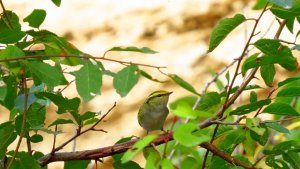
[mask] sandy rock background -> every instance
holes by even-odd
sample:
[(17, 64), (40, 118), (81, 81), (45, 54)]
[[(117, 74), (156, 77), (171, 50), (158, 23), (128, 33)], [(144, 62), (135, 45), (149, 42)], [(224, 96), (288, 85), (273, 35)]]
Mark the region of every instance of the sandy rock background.
[[(73, 44), (83, 51), (95, 56), (102, 56), (105, 51), (115, 46), (131, 46), (142, 47), (146, 46), (159, 52), (158, 54), (150, 55), (121, 52), (109, 52), (107, 57), (116, 59), (149, 64), (165, 66), (164, 72), (178, 74), (193, 85), (200, 93), (204, 86), (212, 77), (207, 70), (219, 71), (233, 59), (238, 57), (245, 43), (245, 37), (251, 30), (253, 22), (247, 22), (234, 31), (213, 53), (206, 54), (211, 30), (218, 20), (223, 17), (230, 17), (237, 12), (242, 13), (248, 17), (257, 17), (258, 13), (250, 9), (255, 1), (249, 0), (152, 0), (132, 0), (128, 1), (120, 0), (104, 0), (90, 1), (74, 0), (70, 1), (64, 0), (58, 9), (50, 0), (12, 0), (4, 2), (8, 10), (13, 10), (23, 19), (34, 9), (45, 9), (48, 14), (41, 29), (47, 29), (67, 38)], [(108, 133), (90, 132), (77, 139), (76, 150), (83, 150), (97, 148), (111, 145), (122, 137), (134, 135), (141, 136), (146, 133), (138, 125), (136, 117), (137, 110), (149, 93), (159, 89), (173, 91), (171, 102), (182, 96), (191, 94), (171, 82), (162, 83), (155, 83), (141, 77), (138, 84), (124, 99), (116, 94), (112, 86), (112, 78), (106, 76), (103, 80), (102, 94), (91, 101), (81, 105), (81, 112), (92, 111), (105, 113), (117, 101), (117, 106), (114, 110), (99, 127), (108, 131)], [(60, 128), (67, 133), (58, 136), (58, 144), (74, 134), (74, 126), (66, 125)], [(33, 145), (33, 149), (42, 150), (45, 154), (51, 150), (52, 143), (47, 141), (53, 138), (46, 135), (43, 145)], [(274, 19), (267, 13), (259, 27), (263, 32), (267, 31)], [(51, 123), (55, 118), (62, 117), (55, 114), (56, 106), (51, 106), (47, 115), (47, 123)], [(168, 79), (155, 69), (141, 67), (158, 79), (165, 80)], [(106, 68), (116, 71), (122, 68), (120, 64), (109, 62), (103, 62)], [(72, 84), (63, 94), (68, 97), (76, 97), (75, 84)], [(111, 158), (105, 158), (101, 168), (111, 168)], [(7, 120), (8, 112), (4, 110), (0, 113), (0, 122)], [(49, 164), (49, 168), (61, 168), (61, 163)], [(63, 150), (69, 152), (72, 148), (72, 143)], [(264, 36), (272, 35), (272, 30)], [(69, 81), (73, 79), (72, 75), (68, 77)], [(273, 27), (278, 26), (275, 21)], [(142, 163), (142, 159), (136, 158)], [(283, 33), (288, 35), (287, 30)]]

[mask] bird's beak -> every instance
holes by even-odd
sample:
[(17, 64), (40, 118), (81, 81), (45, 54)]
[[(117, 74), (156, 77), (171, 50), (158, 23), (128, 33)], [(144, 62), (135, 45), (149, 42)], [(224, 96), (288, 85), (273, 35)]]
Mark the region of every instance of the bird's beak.
[(169, 92), (168, 95), (172, 94), (174, 92)]

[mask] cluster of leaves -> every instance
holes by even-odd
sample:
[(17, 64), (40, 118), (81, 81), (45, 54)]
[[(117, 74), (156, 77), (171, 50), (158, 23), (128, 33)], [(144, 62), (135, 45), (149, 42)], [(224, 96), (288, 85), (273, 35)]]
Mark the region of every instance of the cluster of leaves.
[[(277, 38), (271, 39), (263, 38), (251, 43), (252, 34), (245, 50), (252, 44), (260, 51), (246, 58), (242, 55), (238, 61), (242, 65), (237, 67), (238, 73), (233, 75), (226, 73), (226, 86), (218, 78), (215, 82), (220, 91), (205, 92), (199, 100), (200, 95), (194, 87), (176, 75), (166, 75), (180, 86), (194, 94), (180, 99), (170, 104), (171, 113), (180, 119), (168, 129), (174, 131), (166, 139), (164, 143), (153, 148), (148, 146), (159, 137), (155, 135), (149, 135), (141, 139), (129, 150), (123, 154), (118, 154), (113, 156), (115, 168), (142, 168), (131, 159), (138, 153), (143, 151), (146, 162), (145, 168), (189, 168), (200, 168), (203, 164), (212, 169), (217, 168), (238, 168), (255, 165), (263, 158), (266, 165), (275, 168), (300, 168), (298, 161), (300, 160), (299, 147), (299, 131), (295, 130), (299, 125), (299, 117), (300, 76), (290, 77), (278, 83), (274, 81), (277, 65), (288, 71), (295, 71), (298, 66), (297, 60), (293, 55), (292, 50), (299, 50), (299, 45), (295, 43), (287, 43), (292, 45), (286, 45)], [(12, 11), (5, 11), (0, 17), (0, 42), (2, 46), (0, 52), (1, 71), (0, 84), (0, 104), (10, 111), (9, 119), (0, 125), (0, 168), (41, 168), (40, 158), (46, 156), (37, 150), (31, 151), (30, 144), (35, 143), (44, 144), (41, 132), (55, 135), (63, 133), (54, 126), (68, 124), (76, 124), (78, 133), (74, 138), (94, 127), (106, 116), (96, 112), (78, 112), (81, 101), (80, 97), (67, 98), (62, 95), (62, 91), (73, 82), (67, 80), (64, 74), (68, 73), (73, 76), (79, 96), (86, 102), (101, 94), (101, 88), (104, 76), (111, 76), (113, 80), (113, 86), (118, 94), (122, 97), (126, 96), (138, 82), (141, 76), (160, 83), (140, 67), (149, 66), (155, 69), (162, 68), (149, 65), (114, 60), (103, 57), (93, 57), (79, 50), (63, 38), (50, 31), (39, 29), (46, 16), (46, 11), (42, 9), (36, 9), (22, 20), (30, 25), (30, 30), (22, 30), (18, 15)], [(300, 22), (300, 5), (299, 1), (258, 0), (254, 8), (266, 11), (266, 7), (278, 18), (283, 21), (279, 22), (293, 34), (295, 21)], [(212, 33), (208, 51), (211, 52), (218, 47), (228, 34), (245, 21), (251, 21), (241, 14), (237, 14), (233, 17), (223, 19), (217, 24)], [(274, 99), (271, 98), (273, 91), (265, 98), (258, 100), (257, 92), (263, 88), (258, 85), (250, 85), (248, 81), (237, 86), (233, 86), (236, 76), (240, 75), (248, 79), (253, 79), (258, 68), (266, 87), (275, 87), (279, 91)], [(240, 167), (220, 156), (210, 155), (205, 159), (205, 150), (199, 146), (209, 141), (216, 147), (216, 151), (220, 151), (240, 162)], [(45, 124), (46, 109), (52, 103), (57, 105), (57, 115), (68, 114), (70, 118), (59, 118), (49, 124)], [(141, 48), (133, 47), (114, 47), (106, 51), (137, 52), (148, 54), (153, 54), (157, 52), (146, 47)], [(17, 138), (21, 143), (23, 136), (27, 141), (28, 152), (18, 151), (18, 146), (9, 152), (8, 148)], [(91, 160), (79, 160), (77, 161), (65, 161), (65, 168), (86, 168)], [(250, 92), (249, 104), (231, 106), (235, 100), (242, 92)], [(115, 72), (106, 69), (100, 60), (105, 60), (119, 63), (123, 66), (119, 71)], [(274, 120), (262, 120), (257, 116), (263, 113), (274, 115)], [(65, 144), (53, 148), (49, 155), (53, 155), (71, 141), (66, 139)], [(80, 66), (79, 70), (68, 72), (63, 68), (69, 66)], [(35, 45), (43, 46), (44, 50), (31, 50)], [(115, 145), (131, 140), (131, 137), (119, 140)], [(60, 0), (51, 0), (55, 5), (60, 6)], [(283, 135), (283, 139), (275, 139), (275, 135)], [(240, 123), (241, 119), (245, 119), (245, 123)], [(32, 80), (32, 86), (27, 82)], [(300, 31), (295, 34), (296, 39)], [(81, 131), (84, 126), (87, 130)], [(218, 127), (214, 129), (216, 123)], [(250, 113), (255, 112), (254, 116)]]
[[(245, 166), (238, 167), (233, 163), (226, 161), (222, 158), (214, 155), (208, 156), (208, 160), (204, 163), (211, 169), (218, 168), (242, 168), (248, 165), (254, 168), (261, 160), (265, 163), (260, 165), (264, 167), (266, 165), (276, 169), (290, 168), (299, 169), (300, 159), (299, 114), (300, 76), (290, 77), (277, 83), (274, 81), (277, 65), (288, 71), (296, 71), (298, 67), (298, 63), (291, 50), (299, 50), (298, 44), (281, 41), (276, 37), (273, 39), (262, 38), (254, 42), (249, 41), (247, 48), (252, 44), (259, 52), (247, 57), (241, 56), (240, 62), (242, 62), (240, 69), (241, 75), (246, 78), (254, 78), (255, 71), (260, 69), (260, 74), (266, 86), (272, 89), (268, 97), (258, 101), (257, 92), (263, 88), (258, 85), (251, 85), (247, 84), (242, 88), (239, 86), (231, 86), (230, 72), (226, 73), (227, 84), (225, 85), (217, 78), (216, 83), (221, 92), (206, 92), (201, 98), (200, 102), (196, 102), (197, 98), (192, 96), (182, 98), (170, 104), (171, 111), (175, 116), (186, 119), (187, 123), (179, 123), (174, 126), (174, 140), (163, 146), (159, 146), (154, 151), (153, 149), (145, 156), (147, 160), (146, 168), (173, 168), (174, 165), (180, 168), (200, 168), (204, 157), (204, 151), (199, 145), (204, 142), (214, 140), (213, 143), (219, 149), (231, 155), (235, 158), (245, 163)], [(294, 21), (300, 22), (300, 5), (299, 1), (258, 0), (255, 8), (264, 10), (269, 9), (278, 19), (281, 19), (280, 24), (287, 28), (293, 35), (294, 31)], [(211, 37), (208, 51), (211, 52), (224, 40), (229, 33), (242, 23), (248, 20), (242, 14), (238, 14), (233, 17), (223, 19), (214, 27)], [(224, 106), (229, 104), (227, 100), (239, 90), (243, 90), (240, 93), (248, 91), (250, 94), (249, 102), (243, 105), (239, 105), (234, 108), (229, 106), (223, 110)], [(214, 126), (203, 128), (198, 122), (208, 118), (215, 120), (216, 124), (220, 124), (215, 136), (213, 132)], [(148, 145), (150, 141), (142, 140), (136, 144), (135, 153)], [(261, 114), (270, 114), (274, 116), (272, 120), (263, 120), (258, 117)], [(224, 111), (226, 117), (219, 121), (216, 113), (220, 110)], [(122, 160), (127, 161), (131, 156), (133, 152), (128, 152), (123, 156)], [(270, 98), (275, 90), (278, 91), (274, 99)], [(300, 30), (295, 34), (295, 39), (298, 37)], [(225, 90), (225, 86), (232, 88), (229, 90)], [(240, 122), (241, 119), (245, 119), (244, 123)], [(169, 156), (164, 156), (164, 154), (169, 154)]]
[[(126, 96), (138, 82), (140, 75), (153, 81), (157, 81), (151, 75), (139, 68), (138, 64), (109, 59), (102, 57), (93, 57), (81, 51), (75, 47), (64, 38), (59, 36), (54, 33), (47, 30), (41, 30), (40, 27), (46, 17), (46, 11), (42, 9), (35, 9), (22, 21), (30, 26), (30, 30), (23, 30), (18, 15), (12, 11), (5, 10), (2, 14), (0, 20), (0, 42), (1, 46), (0, 55), (1, 69), (0, 104), (10, 111), (9, 119), (7, 122), (0, 124), (0, 158), (4, 164), (0, 167), (17, 168), (41, 168), (37, 160), (44, 155), (35, 149), (34, 154), (22, 152), (18, 152), (18, 148), (13, 151), (8, 151), (8, 148), (18, 137), (21, 142), (23, 137), (30, 143), (38, 143), (42, 144), (43, 140), (42, 132), (54, 135), (64, 133), (61, 131), (53, 130), (53, 126), (68, 124), (75, 124), (80, 129), (85, 126), (98, 124), (101, 120), (99, 117), (100, 113), (94, 112), (89, 112), (80, 113), (79, 108), (81, 101), (80, 97), (67, 98), (62, 95), (62, 91), (72, 82), (66, 79), (64, 74), (69, 74), (73, 76), (75, 80), (77, 92), (84, 102), (88, 102), (96, 96), (101, 94), (101, 88), (103, 81), (103, 76), (109, 76), (113, 77), (113, 86), (118, 94), (122, 97)], [(70, 118), (59, 118), (49, 124), (45, 124), (46, 114), (46, 108), (51, 102), (57, 106), (56, 114), (60, 115), (68, 113)], [(126, 52), (137, 52), (147, 54), (154, 54), (158, 52), (146, 47), (141, 48), (133, 47), (114, 47), (105, 52), (115, 51)], [(123, 65), (121, 70), (116, 72), (105, 69), (105, 67), (100, 61), (101, 59), (116, 62)], [(176, 75), (167, 75), (173, 80), (181, 86), (192, 92), (197, 94), (196, 90), (181, 78)], [(78, 71), (67, 72), (63, 67), (70, 66), (81, 66)], [(72, 162), (65, 162), (65, 168), (73, 168)], [(30, 50), (36, 46), (41, 46), (45, 49), (39, 50)], [(60, 6), (61, 0), (52, 0), (55, 5)], [(78, 162), (73, 162), (78, 169)], [(89, 164), (84, 161), (85, 166)], [(152, 66), (158, 69), (161, 67)], [(59, 150), (53, 150), (53, 153)], [(32, 149), (28, 146), (28, 150)]]

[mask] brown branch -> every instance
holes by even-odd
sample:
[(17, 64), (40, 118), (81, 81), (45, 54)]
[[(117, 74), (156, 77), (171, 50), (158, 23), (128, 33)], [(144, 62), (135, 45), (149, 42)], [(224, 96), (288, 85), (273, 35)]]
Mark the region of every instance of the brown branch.
[(103, 57), (89, 56), (88, 55), (84, 56), (74, 55), (66, 55), (62, 56), (56, 55), (28, 55), (30, 56), (25, 56), (14, 58), (1, 59), (0, 62), (0, 63), (3, 62), (18, 61), (22, 60), (35, 59), (52, 58), (74, 58), (89, 59), (98, 60), (102, 60), (119, 63), (124, 65), (137, 65), (147, 67), (158, 68), (156, 69), (163, 68), (167, 68), (164, 66), (157, 66), (146, 64), (132, 62), (116, 60), (117, 59), (112, 59)]
[[(48, 154), (38, 160), (41, 166), (44, 166), (52, 162), (59, 161), (81, 160), (96, 160), (100, 158), (111, 156), (113, 155), (122, 153), (130, 149), (139, 139), (133, 139), (129, 141), (124, 143), (123, 143), (101, 148), (90, 150), (72, 152), (54, 153), (53, 155), (49, 154)], [(233, 157), (229, 154), (221, 150), (220, 150), (212, 144), (207, 142), (205, 143), (200, 144), (200, 146), (212, 152), (216, 155), (220, 157), (230, 163), (236, 165), (243, 167), (247, 169), (256, 169), (250, 165), (243, 162)], [(152, 142), (152, 144), (157, 145), (163, 144), (167, 141), (166, 140), (170, 141), (173, 140), (173, 133), (169, 132), (170, 133), (165, 133)]]
[[(225, 111), (236, 99), (241, 93), (254, 76), (256, 72), (256, 70), (254, 73), (245, 84), (244, 88), (243, 87), (241, 91), (237, 90), (237, 91), (230, 99), (230, 94), (232, 90), (234, 83), (236, 79), (239, 74), (239, 70), (243, 59), (245, 55), (247, 52), (247, 50), (253, 37), (257, 35), (255, 32), (258, 24), (261, 18), (265, 12), (268, 5), (268, 3), (267, 3), (261, 13), (258, 18), (254, 20), (255, 22), (252, 31), (248, 40), (245, 45), (243, 50), (238, 60), (234, 75), (233, 74), (233, 78), (228, 88), (227, 93), (225, 100), (225, 102), (220, 110), (216, 115), (218, 118), (222, 118)], [(210, 142), (212, 143), (214, 140), (220, 124), (216, 124), (215, 128), (214, 129), (212, 137)], [(205, 154), (203, 162), (202, 169), (204, 169), (206, 165), (206, 161), (209, 153), (209, 150), (207, 150)]]
[(52, 150), (52, 154), (54, 154), (54, 152), (56, 152), (60, 150), (65, 146), (78, 137), (83, 134), (89, 131), (94, 130), (97, 125), (113, 110), (116, 106), (116, 101), (113, 106), (102, 116), (99, 120), (90, 127), (85, 130), (81, 131), (81, 127), (79, 125), (79, 127), (76, 134), (68, 140), (66, 141), (62, 144), (56, 148)]
[(9, 163), (7, 169), (9, 169), (11, 168), (13, 163), (15, 159), (21, 144), (23, 138), (25, 133), (25, 127), (27, 115), (28, 109), (27, 105), (28, 103), (28, 91), (26, 78), (25, 71), (24, 68), (22, 72), (24, 73), (22, 79), (22, 87), (24, 94), (24, 108), (22, 120), (21, 129), (18, 141), (13, 155), (12, 158)]

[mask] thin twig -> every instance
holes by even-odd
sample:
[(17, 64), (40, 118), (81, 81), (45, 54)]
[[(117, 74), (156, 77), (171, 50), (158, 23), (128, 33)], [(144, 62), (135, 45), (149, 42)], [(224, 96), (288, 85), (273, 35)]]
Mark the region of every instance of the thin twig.
[[(238, 60), (235, 72), (233, 76), (233, 78), (228, 88), (227, 93), (225, 100), (225, 102), (222, 107), (220, 111), (217, 113), (217, 117), (220, 118), (222, 118), (225, 111), (231, 104), (229, 104), (230, 99), (229, 99), (231, 91), (233, 87), (235, 81), (239, 73), (240, 66), (244, 56), (245, 56), (246, 53), (250, 43), (255, 34), (256, 29), (259, 22), (261, 18), (265, 12), (268, 5), (268, 3), (267, 3), (259, 16), (255, 21), (252, 31), (248, 40)], [(210, 141), (212, 143), (214, 140), (219, 127), (219, 124), (216, 124), (216, 125), (213, 132), (212, 137)], [(202, 169), (204, 169), (206, 165), (207, 158), (209, 153), (209, 150), (207, 150), (204, 156), (203, 162), (202, 165)], [(239, 96), (237, 95), (233, 95), (232, 97), (236, 96), (236, 98), (234, 100)], [(250, 77), (249, 82), (250, 82), (252, 78), (251, 79)], [(242, 92), (241, 90), (239, 94)], [(254, 75), (256, 72), (255, 70)], [(239, 91), (235, 92), (238, 93)]]
[(11, 22), (10, 24), (10, 20), (8, 16), (7, 15), (5, 7), (2, 1), (3, 0), (0, 0), (1, 7), (4, 15), (7, 20), (8, 24), (8, 26), (12, 29), (13, 28)]
[(28, 152), (27, 153), (31, 156), (32, 156), (32, 152), (31, 143), (29, 139), (26, 139), (27, 146), (27, 150)]
[(21, 130), (17, 144), (17, 146), (16, 147), (13, 155), (12, 158), (9, 163), (7, 169), (9, 169), (11, 168), (13, 163), (15, 159), (21, 144), (23, 138), (25, 133), (25, 128), (27, 113), (28, 96), (28, 91), (26, 79), (25, 70), (23, 70), (24, 73), (22, 79), (22, 86), (24, 93), (24, 108), (22, 120)]
[[(53, 155), (54, 151), (56, 144), (56, 139), (57, 135), (56, 134), (54, 134), (53, 139), (53, 144), (51, 153), (52, 153)], [(55, 133), (57, 132), (58, 125), (56, 123), (55, 128)]]
[(30, 55), (26, 56), (14, 58), (1, 59), (0, 62), (0, 63), (3, 62), (18, 61), (22, 60), (35, 59), (52, 58), (78, 58), (85, 59), (102, 60), (109, 61), (118, 63), (128, 65), (137, 65), (146, 67), (159, 68), (167, 68), (164, 66), (157, 66), (146, 64), (132, 62), (124, 61), (102, 57), (88, 56), (89, 55), (84, 56), (74, 55), (66, 55), (62, 56), (58, 55)]
[(113, 106), (106, 112), (108, 113), (106, 113), (95, 123), (90, 127), (85, 130), (81, 131), (81, 127), (79, 125), (79, 127), (76, 134), (68, 140), (66, 141), (62, 144), (56, 148), (52, 150), (52, 154), (58, 151), (68, 144), (76, 138), (85, 133), (89, 131), (94, 129), (94, 127), (98, 125), (116, 106), (116, 101)]

